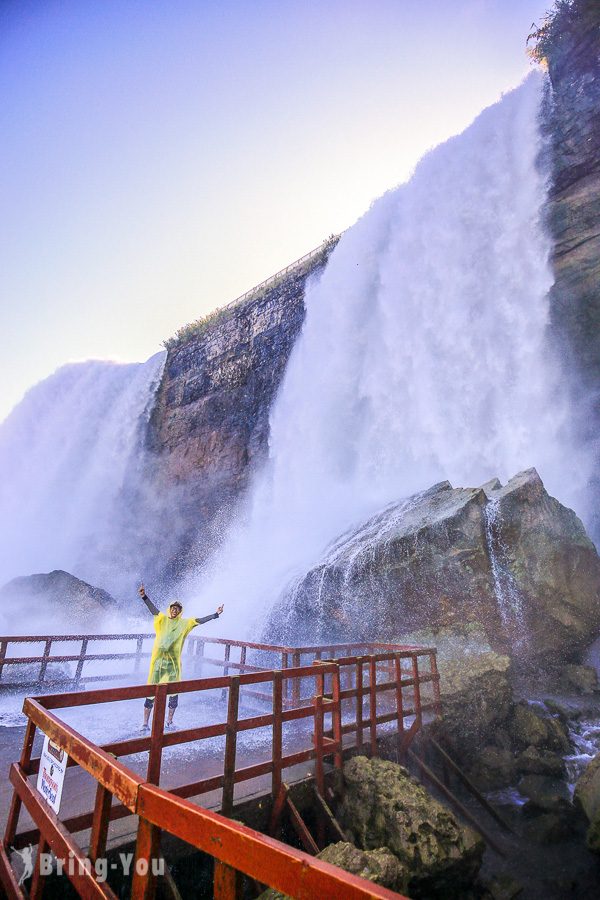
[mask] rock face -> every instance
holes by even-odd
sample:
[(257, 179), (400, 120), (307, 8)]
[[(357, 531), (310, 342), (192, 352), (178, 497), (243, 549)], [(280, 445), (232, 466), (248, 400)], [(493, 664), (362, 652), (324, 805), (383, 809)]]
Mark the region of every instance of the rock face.
[(410, 897), (462, 897), (465, 890), (474, 880), (480, 867), (484, 846), (480, 837), (470, 829), (459, 825), (451, 812), (427, 794), (423, 787), (411, 779), (406, 769), (388, 761), (355, 757), (344, 765), (345, 793), (340, 813), (343, 825), (353, 836), (356, 845), (368, 851), (386, 847), (396, 856), (407, 873), (406, 889)]
[(298, 635), (300, 621), (313, 623), (312, 640), (336, 640), (335, 627), (346, 637), (394, 640), (415, 631), (479, 622), (492, 649), (524, 660), (563, 661), (579, 652), (600, 631), (600, 559), (577, 516), (548, 495), (536, 471), (531, 469), (516, 476), (503, 488), (497, 480), (480, 488), (454, 488), (446, 481), (403, 502), (392, 505), (332, 545), (321, 564), (311, 570), (275, 612), (270, 633)]
[[(107, 592), (91, 585), (62, 570), (58, 570), (45, 574), (38, 574), (15, 578), (0, 589), (0, 604), (4, 610), (12, 607), (16, 609), (26, 608), (39, 614), (39, 625), (48, 624), (55, 612), (62, 620), (67, 610), (70, 627), (77, 630), (90, 631), (90, 626), (98, 624), (104, 614), (118, 609), (117, 601)], [(32, 634), (37, 632), (35, 621), (29, 623), (23, 632)], [(52, 629), (45, 628), (46, 632), (52, 633)]]
[(587, 847), (600, 854), (600, 753), (591, 762), (577, 782), (574, 795), (574, 801), (584, 812), (590, 824), (587, 836)]
[[(584, 439), (595, 443), (600, 421), (600, 8), (591, 1), (585, 16), (580, 16), (572, 27), (561, 27), (561, 39), (549, 50), (547, 60), (552, 89), (546, 116), (552, 159), (552, 175), (548, 219), (555, 243), (553, 262), (555, 282), (551, 292), (552, 321), (562, 353), (566, 355), (569, 369), (573, 376), (574, 407), (581, 412), (580, 429)], [(595, 539), (600, 538), (600, 516), (592, 534)], [(570, 12), (565, 8), (557, 15), (567, 19)], [(596, 483), (596, 496), (600, 496), (600, 483)]]
[[(347, 842), (339, 842), (330, 845), (318, 854), (318, 858), (366, 880), (371, 882), (396, 891), (404, 890), (407, 877), (407, 872), (398, 859), (387, 848), (380, 848), (376, 850), (364, 851)], [(268, 889), (259, 896), (258, 900), (292, 900), (287, 896), (273, 889)]]
[[(506, 723), (513, 708), (513, 695), (509, 678), (510, 662), (508, 657), (491, 652), (460, 657), (440, 664), (442, 705), (443, 717), (438, 727), (444, 737), (444, 741), (462, 762), (469, 761), (477, 754), (481, 758), (481, 754), (491, 735), (495, 734)], [(495, 759), (493, 768), (504, 765), (500, 759)], [(503, 748), (496, 748), (494, 752), (501, 753)], [(503, 783), (511, 783), (509, 778)]]
[(233, 504), (243, 495), (250, 473), (264, 460), (267, 450), (269, 413), (290, 353), (304, 318), (304, 290), (308, 278), (317, 275), (324, 265), (336, 241), (332, 239), (309, 263), (294, 269), (271, 287), (241, 303), (225, 309), (170, 346), (162, 380), (149, 428), (148, 445), (155, 458), (155, 478), (160, 493), (171, 497), (182, 521), (179, 558), (172, 561), (173, 575), (183, 567), (190, 547), (200, 535), (201, 560), (209, 554), (230, 517)]
[(362, 851), (349, 842), (338, 842), (327, 847), (319, 854), (318, 858), (374, 883), (392, 889), (399, 890), (404, 889), (407, 879), (407, 872), (395, 855), (385, 847), (374, 850)]

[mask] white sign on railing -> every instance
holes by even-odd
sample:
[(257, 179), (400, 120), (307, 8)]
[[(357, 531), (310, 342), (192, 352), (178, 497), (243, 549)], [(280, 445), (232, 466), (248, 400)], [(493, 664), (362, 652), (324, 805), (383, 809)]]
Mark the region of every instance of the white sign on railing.
[(68, 761), (68, 754), (45, 735), (40, 761), (37, 784), (37, 789), (56, 814), (59, 812), (65, 773)]

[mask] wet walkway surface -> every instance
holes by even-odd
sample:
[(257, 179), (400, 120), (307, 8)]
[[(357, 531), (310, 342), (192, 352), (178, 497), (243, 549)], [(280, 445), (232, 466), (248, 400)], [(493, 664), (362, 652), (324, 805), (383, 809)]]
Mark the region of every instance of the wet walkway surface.
[[(143, 700), (108, 703), (94, 706), (53, 710), (59, 718), (97, 745), (149, 735), (142, 731)], [(160, 786), (169, 789), (223, 773), (225, 740), (224, 736), (163, 748)], [(203, 696), (190, 694), (182, 696), (175, 718), (176, 731), (227, 721), (227, 701), (222, 699), (220, 690)], [(60, 817), (63, 821), (78, 814), (90, 812), (94, 805), (97, 782), (78, 766), (67, 768), (61, 802)], [(13, 791), (8, 776), (10, 764), (19, 760), (25, 732), (25, 725), (16, 727), (0, 727), (0, 816), (3, 833)], [(272, 748), (272, 734), (270, 726), (238, 734), (236, 769), (270, 760)], [(311, 746), (312, 718), (284, 726), (283, 754)], [(130, 816), (112, 822), (109, 831), (109, 848), (136, 836), (137, 817)], [(271, 776), (267, 775), (239, 783), (235, 789), (235, 801), (271, 792)], [(145, 752), (119, 758), (123, 764), (145, 779), (149, 753)], [(313, 771), (313, 762), (308, 762), (284, 770), (284, 779), (295, 782)], [(240, 719), (270, 712), (267, 703), (254, 702), (241, 704)], [(219, 809), (221, 791), (216, 790), (197, 798), (203, 807)], [(20, 817), (18, 831), (22, 832), (34, 827), (28, 813), (23, 809)], [(44, 736), (37, 730), (32, 757), (40, 756)], [(84, 849), (87, 845), (88, 833), (82, 833), (77, 837)]]

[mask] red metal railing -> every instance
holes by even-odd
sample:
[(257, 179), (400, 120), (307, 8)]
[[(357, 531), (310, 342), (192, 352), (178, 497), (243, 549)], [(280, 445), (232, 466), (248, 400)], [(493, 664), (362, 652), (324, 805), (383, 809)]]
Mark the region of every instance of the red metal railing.
[[(218, 789), (222, 790), (222, 813), (232, 813), (235, 785), (251, 779), (269, 775), (272, 797), (278, 797), (285, 768), (314, 759), (317, 786), (323, 791), (325, 758), (331, 755), (335, 767), (342, 767), (342, 751), (350, 746), (364, 747), (365, 734), (371, 754), (377, 751), (378, 728), (394, 724), (402, 751), (407, 748), (427, 711), (439, 711), (439, 681), (433, 649), (405, 648), (360, 657), (343, 656), (333, 663), (313, 659), (313, 665), (180, 682), (175, 684), (104, 689), (26, 699), (27, 728), (20, 761), (12, 766), (10, 777), (14, 792), (0, 859), (0, 876), (9, 896), (19, 896), (8, 856), (9, 848), (36, 842), (41, 850), (49, 846), (57, 853), (83, 859), (84, 853), (75, 843), (71, 834), (91, 828), (89, 859), (104, 855), (110, 822), (128, 815), (139, 814), (137, 858), (150, 858), (158, 848), (158, 826), (211, 853), (218, 862), (215, 875), (215, 896), (235, 897), (236, 874), (228, 868), (234, 863), (235, 869), (265, 882), (293, 896), (333, 896), (333, 874), (308, 856), (310, 873), (322, 886), (314, 894), (298, 893), (298, 864), (308, 865), (302, 854), (184, 801)], [(37, 727), (69, 754), (69, 765), (84, 768), (97, 782), (95, 808), (61, 821), (48, 809), (28, 779), (38, 772), (39, 759), (32, 758), (33, 741)], [(83, 737), (50, 710), (139, 698), (154, 695), (154, 715), (151, 735), (99, 746)], [(220, 736), (225, 735), (223, 772), (163, 791), (159, 788), (163, 750), (174, 745)], [(168, 695), (217, 690), (228, 692), (227, 721), (165, 734), (164, 717)], [(237, 736), (249, 730), (270, 727), (272, 749), (268, 760), (237, 767)], [(270, 691), (271, 711), (240, 718), (240, 688), (260, 685), (263, 696)], [(285, 724), (312, 719), (312, 735), (299, 736), (306, 744), (284, 754), (282, 737)], [(226, 833), (232, 857), (196, 831), (199, 821)], [(78, 874), (73, 883), (83, 896), (112, 896), (104, 884), (101, 893), (93, 876)], [(149, 753), (145, 779), (115, 758), (145, 751)], [(151, 897), (153, 888), (151, 871), (134, 879), (132, 897)], [(393, 896), (346, 881), (346, 875), (337, 874), (350, 887), (338, 896)], [(339, 647), (292, 649), (292, 653), (324, 656), (347, 651), (350, 644)], [(16, 834), (23, 803), (34, 820), (35, 829)], [(43, 880), (37, 870), (29, 896), (39, 896)], [(273, 864), (255, 869), (255, 859), (269, 857)], [(419, 659), (429, 659), (429, 672), (419, 671)], [(306, 700), (306, 686), (310, 685), (313, 696), (309, 706)]]

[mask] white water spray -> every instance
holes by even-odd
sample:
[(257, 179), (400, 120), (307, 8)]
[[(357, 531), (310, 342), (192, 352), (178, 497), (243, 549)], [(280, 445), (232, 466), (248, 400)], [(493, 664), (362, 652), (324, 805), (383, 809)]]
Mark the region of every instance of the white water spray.
[(0, 469), (5, 475), (0, 486), (0, 586), (14, 576), (63, 569), (107, 590), (118, 589), (122, 568), (114, 563), (123, 535), (123, 520), (127, 513), (122, 498), (124, 489), (139, 464), (142, 426), (147, 420), (165, 360), (162, 352), (143, 364), (120, 364), (98, 361), (66, 365), (31, 390), (0, 427)]
[(477, 485), (496, 475), (503, 480), (535, 464), (550, 491), (567, 505), (578, 505), (577, 489), (587, 482), (587, 464), (570, 444), (568, 404), (557, 365), (547, 348), (548, 294), (552, 281), (549, 259), (551, 245), (542, 223), (547, 184), (538, 162), (541, 146), (538, 123), (544, 76), (534, 72), (519, 88), (482, 113), (464, 133), (435, 149), (420, 162), (410, 182), (383, 196), (341, 239), (320, 279), (306, 288), (306, 322), (291, 357), (271, 418), (270, 462), (256, 483), (245, 522), (231, 534), (201, 590), (204, 598), (228, 602), (228, 632), (255, 632), (284, 586), (316, 563), (329, 541), (382, 506), (446, 478), (456, 485)]
[(502, 536), (502, 521), (499, 498), (491, 498), (484, 509), (486, 540), (490, 561), (490, 565), (499, 612), (504, 628), (512, 632), (515, 646), (525, 641), (524, 631), (523, 598), (509, 568), (507, 548)]

